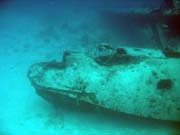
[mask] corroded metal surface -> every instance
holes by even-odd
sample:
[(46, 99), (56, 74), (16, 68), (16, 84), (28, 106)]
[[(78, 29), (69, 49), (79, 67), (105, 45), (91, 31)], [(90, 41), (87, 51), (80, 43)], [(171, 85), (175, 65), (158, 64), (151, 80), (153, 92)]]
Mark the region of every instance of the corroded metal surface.
[(47, 62), (34, 64), (29, 70), (28, 77), (34, 87), (41, 96), (48, 100), (61, 99), (54, 102), (63, 102), (74, 105), (75, 107), (82, 102), (85, 102), (94, 106), (99, 106), (111, 110), (139, 116), (163, 120), (180, 121), (180, 78), (178, 72), (180, 68), (180, 60), (177, 58), (169, 58), (159, 51), (148, 49), (142, 49), (124, 48), (106, 56), (99, 56), (95, 57), (89, 56), (85, 53), (67, 52), (64, 55), (62, 62)]

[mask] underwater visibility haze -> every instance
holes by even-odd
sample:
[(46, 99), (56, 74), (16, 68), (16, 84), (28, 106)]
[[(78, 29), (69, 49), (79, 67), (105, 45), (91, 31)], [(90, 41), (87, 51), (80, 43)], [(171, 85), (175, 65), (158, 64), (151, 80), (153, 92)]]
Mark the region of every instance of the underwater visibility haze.
[(180, 79), (179, 75), (180, 63), (180, 0), (98, 0), (0, 0), (0, 115), (0, 135), (68, 135), (138, 135), (180, 135)]

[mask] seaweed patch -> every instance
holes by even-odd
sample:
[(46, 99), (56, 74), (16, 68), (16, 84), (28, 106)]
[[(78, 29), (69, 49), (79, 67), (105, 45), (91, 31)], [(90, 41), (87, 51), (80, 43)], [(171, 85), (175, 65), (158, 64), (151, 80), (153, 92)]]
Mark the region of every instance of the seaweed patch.
[(157, 86), (158, 89), (167, 89), (168, 90), (172, 88), (173, 87), (173, 83), (171, 79), (160, 79), (162, 80), (158, 81)]

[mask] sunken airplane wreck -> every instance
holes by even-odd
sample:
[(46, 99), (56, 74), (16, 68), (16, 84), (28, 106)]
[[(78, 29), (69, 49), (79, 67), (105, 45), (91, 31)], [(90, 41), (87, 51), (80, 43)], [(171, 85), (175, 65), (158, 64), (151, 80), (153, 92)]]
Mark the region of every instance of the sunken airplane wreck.
[(165, 2), (160, 8), (150, 9), (146, 9), (127, 11), (112, 11), (114, 10), (104, 11), (102, 14), (102, 18), (104, 21), (107, 27), (112, 31), (116, 33), (117, 38), (120, 38), (122, 43), (123, 42), (135, 45), (136, 43), (138, 46), (149, 46), (154, 48), (163, 49), (167, 47), (175, 48), (180, 47), (180, 45), (175, 42), (180, 41), (180, 0), (164, 0)]
[[(90, 56), (86, 53), (65, 51), (61, 62), (52, 61), (48, 62), (37, 63), (31, 66), (28, 73), (28, 78), (38, 94), (48, 101), (52, 102), (54, 104), (59, 105), (72, 106), (76, 108), (86, 107), (90, 106), (103, 108), (109, 110), (115, 111), (148, 118), (180, 122), (180, 78), (177, 72), (180, 68), (180, 62), (179, 57), (168, 57), (160, 50), (132, 48), (122, 48), (112, 49), (110, 54), (103, 54), (95, 56)], [(104, 48), (108, 48), (105, 45)]]
[[(180, 68), (180, 53), (179, 48), (173, 48), (168, 46), (162, 42), (161, 34), (164, 32), (170, 36), (175, 41), (179, 35), (178, 29), (175, 29), (173, 23), (176, 24), (179, 20), (179, 10), (175, 10), (175, 11), (161, 15), (162, 18), (158, 22), (159, 14), (128, 14), (130, 19), (134, 19), (139, 23), (138, 21), (145, 20), (152, 22), (151, 25), (157, 44), (157, 49), (131, 48), (132, 47), (114, 48), (108, 45), (104, 45), (98, 46), (97, 51), (95, 55), (89, 55), (88, 53), (80, 52), (65, 51), (61, 62), (54, 61), (37, 63), (31, 66), (28, 72), (28, 78), (38, 94), (48, 101), (56, 105), (62, 105), (82, 108), (91, 106), (98, 107), (113, 111), (125, 113), (141, 117), (180, 122), (180, 78), (178, 72)], [(168, 25), (168, 31), (162, 31), (158, 24), (164, 24), (164, 23)], [(123, 15), (126, 19), (126, 16), (123, 12)]]

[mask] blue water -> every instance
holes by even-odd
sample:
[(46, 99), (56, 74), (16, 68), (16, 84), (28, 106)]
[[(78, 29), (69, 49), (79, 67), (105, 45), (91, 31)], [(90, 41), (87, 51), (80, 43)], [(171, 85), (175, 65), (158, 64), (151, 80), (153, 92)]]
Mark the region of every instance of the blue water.
[(55, 59), (60, 61), (62, 56), (63, 51), (68, 49), (82, 51), (92, 51), (97, 44), (106, 43), (116, 47), (123, 45), (152, 47), (143, 44), (147, 41), (136, 41), (136, 38), (132, 38), (128, 37), (128, 31), (123, 39), (117, 36), (115, 32), (113, 31), (114, 27), (107, 28), (107, 23), (104, 22), (103, 14), (111, 11), (116, 12), (120, 10), (126, 10), (142, 8), (152, 9), (160, 7), (162, 0), (136, 0), (138, 1), (130, 0), (61, 0), (0, 0), (0, 115), (0, 135), (68, 135), (96, 135), (100, 134), (107, 135), (130, 135), (135, 134), (140, 135), (151, 134), (155, 135), (157, 134), (168, 135), (172, 133), (172, 127), (168, 124), (149, 122), (144, 120), (130, 119), (124, 117), (108, 116), (101, 114), (66, 110), (61, 108), (57, 109), (37, 95), (29, 82), (26, 75), (29, 68), (33, 63), (52, 60)]

